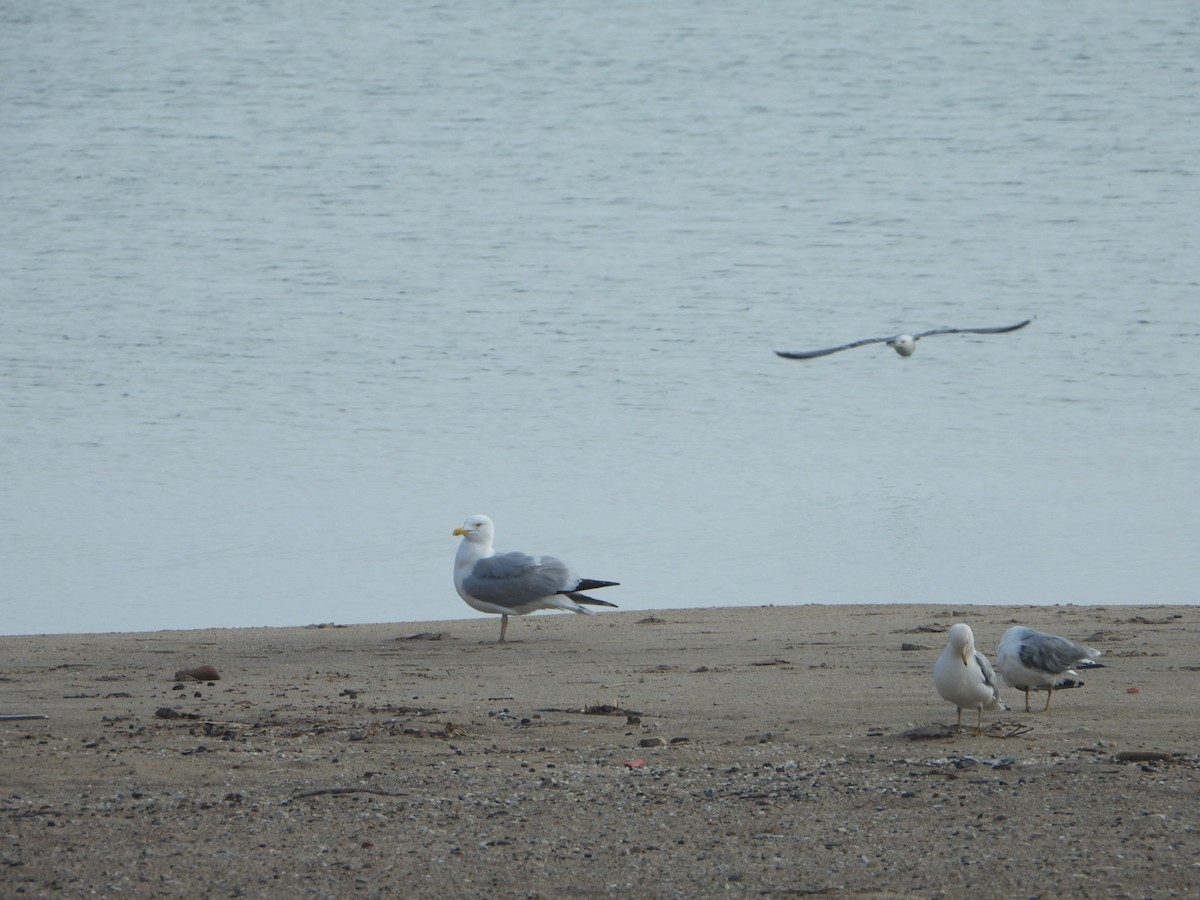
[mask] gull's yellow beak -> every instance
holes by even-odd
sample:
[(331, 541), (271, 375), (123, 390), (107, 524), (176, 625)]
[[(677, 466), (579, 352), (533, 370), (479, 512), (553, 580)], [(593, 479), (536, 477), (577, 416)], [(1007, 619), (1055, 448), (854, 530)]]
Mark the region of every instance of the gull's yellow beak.
[(965, 666), (969, 664), (968, 661), (968, 656), (966, 652), (964, 651), (962, 655), (962, 659), (963, 663)]
[(466, 528), (460, 526), (452, 532), (453, 536), (463, 536), (469, 533)]

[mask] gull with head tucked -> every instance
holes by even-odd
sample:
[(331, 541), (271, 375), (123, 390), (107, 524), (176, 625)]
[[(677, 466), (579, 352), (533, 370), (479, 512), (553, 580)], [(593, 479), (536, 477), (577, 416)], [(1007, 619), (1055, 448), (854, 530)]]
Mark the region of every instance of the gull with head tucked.
[(973, 709), (977, 711), (976, 734), (982, 734), (981, 721), (983, 709), (1003, 708), (999, 699), (999, 689), (994, 670), (985, 656), (975, 649), (973, 634), (969, 626), (964, 623), (957, 623), (949, 629), (947, 646), (934, 666), (934, 683), (940, 696), (958, 708), (957, 727), (961, 730), (963, 709)]
[(591, 614), (588, 605), (614, 607), (612, 603), (587, 596), (582, 591), (617, 585), (617, 582), (583, 579), (575, 575), (566, 564), (551, 556), (532, 556), (519, 552), (498, 553), (493, 549), (494, 523), (486, 515), (472, 515), (452, 534), (463, 537), (455, 557), (454, 581), (457, 592), (468, 605), (481, 612), (502, 615), (499, 642), (504, 642), (509, 615), (525, 615), (538, 610), (553, 609)]
[(1003, 634), (996, 653), (996, 666), (1007, 683), (1025, 693), (1025, 711), (1030, 712), (1029, 693), (1035, 690), (1047, 690), (1047, 699), (1043, 711), (1048, 711), (1054, 689), (1083, 686), (1076, 668), (1099, 668), (1105, 665), (1094, 660), (1102, 652), (1064, 638), (1023, 626), (1014, 626)]

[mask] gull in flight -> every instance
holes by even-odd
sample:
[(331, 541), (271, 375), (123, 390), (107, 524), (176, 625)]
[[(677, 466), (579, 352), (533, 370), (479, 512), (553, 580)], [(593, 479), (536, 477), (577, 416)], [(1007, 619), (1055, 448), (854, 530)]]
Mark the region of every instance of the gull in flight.
[(778, 356), (789, 359), (810, 359), (825, 356), (837, 352), (874, 343), (885, 343), (896, 351), (901, 357), (909, 357), (915, 352), (917, 340), (933, 335), (966, 333), (975, 334), (996, 334), (1012, 332), (1027, 326), (1033, 319), (1028, 319), (1014, 325), (979, 328), (947, 328), (935, 329), (915, 334), (906, 333), (887, 337), (878, 337), (859, 340), (833, 347), (811, 351), (775, 351)]
[(935, 663), (933, 675), (936, 689), (942, 698), (956, 705), (958, 712), (957, 728), (962, 729), (962, 713), (965, 708), (977, 710), (976, 734), (981, 734), (982, 709), (1004, 708), (999, 699), (999, 689), (994, 670), (985, 656), (975, 649), (973, 634), (969, 626), (964, 623), (959, 623), (949, 628), (946, 648)]
[(557, 609), (591, 615), (587, 605), (613, 607), (617, 605), (587, 596), (582, 591), (617, 585), (617, 582), (578, 578), (562, 561), (550, 556), (532, 556), (519, 552), (498, 553), (493, 549), (494, 523), (486, 515), (472, 515), (452, 534), (463, 537), (455, 557), (454, 582), (457, 592), (468, 605), (481, 612), (502, 615), (499, 642), (504, 642), (509, 615), (524, 615), (542, 609)]
[(1094, 658), (1102, 655), (1101, 651), (1078, 644), (1065, 638), (1022, 626), (1013, 626), (1003, 635), (996, 652), (996, 666), (1007, 683), (1025, 693), (1025, 711), (1030, 712), (1029, 693), (1034, 690), (1047, 690), (1047, 700), (1043, 712), (1049, 709), (1053, 689), (1083, 686), (1075, 669), (1105, 667)]

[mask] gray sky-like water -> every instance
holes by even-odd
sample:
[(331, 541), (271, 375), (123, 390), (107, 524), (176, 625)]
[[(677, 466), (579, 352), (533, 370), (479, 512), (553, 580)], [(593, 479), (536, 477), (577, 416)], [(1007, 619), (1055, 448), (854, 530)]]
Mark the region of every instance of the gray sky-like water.
[[(659, 4), (125, 4), (118, 10), (65, 1), (0, 9), (0, 284), (4, 350), (0, 357), (0, 602), (6, 634), (474, 617), (452, 589), (453, 528), (472, 512), (494, 517), (499, 548), (558, 554), (587, 576), (622, 581), (605, 596), (623, 608), (845, 602), (1194, 603), (1200, 419), (1198, 196), (1200, 13), (1188, 2), (1057, 4), (755, 4), (749, 9), (696, 1)], [(929, 337), (910, 360), (877, 345), (803, 363), (772, 355), (911, 329), (1008, 324), (1033, 316), (1033, 326), (1011, 335)]]

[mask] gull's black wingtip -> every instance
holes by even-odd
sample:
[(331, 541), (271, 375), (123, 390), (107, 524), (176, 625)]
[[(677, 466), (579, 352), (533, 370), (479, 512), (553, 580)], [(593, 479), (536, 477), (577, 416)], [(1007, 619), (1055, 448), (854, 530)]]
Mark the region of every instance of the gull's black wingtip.
[(830, 350), (799, 352), (773, 351), (778, 357), (791, 360), (806, 360), (828, 355), (841, 348), (835, 348)]
[(583, 578), (580, 580), (573, 590), (578, 591), (592, 590), (610, 586), (617, 586), (621, 583), (616, 582)]
[(569, 598), (580, 604), (618, 608), (617, 604), (591, 597), (575, 591), (571, 592), (565, 592)]

